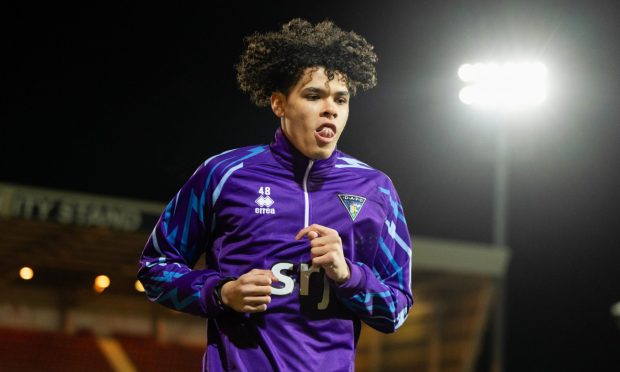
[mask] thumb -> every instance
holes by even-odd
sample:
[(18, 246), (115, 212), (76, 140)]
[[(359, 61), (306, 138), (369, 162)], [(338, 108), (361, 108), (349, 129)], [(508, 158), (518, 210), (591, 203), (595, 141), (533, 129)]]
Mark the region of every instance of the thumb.
[(271, 270), (265, 270), (269, 273), (267, 275), (269, 276), (272, 281), (273, 282), (277, 282), (279, 281), (277, 277), (275, 275)]

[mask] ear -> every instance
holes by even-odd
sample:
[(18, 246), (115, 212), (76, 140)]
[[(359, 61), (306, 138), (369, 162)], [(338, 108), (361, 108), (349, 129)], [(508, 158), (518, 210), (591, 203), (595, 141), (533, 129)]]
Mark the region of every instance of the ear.
[(277, 117), (281, 118), (284, 116), (286, 103), (286, 98), (284, 94), (280, 92), (273, 92), (270, 99), (271, 103), (271, 106), (272, 110)]

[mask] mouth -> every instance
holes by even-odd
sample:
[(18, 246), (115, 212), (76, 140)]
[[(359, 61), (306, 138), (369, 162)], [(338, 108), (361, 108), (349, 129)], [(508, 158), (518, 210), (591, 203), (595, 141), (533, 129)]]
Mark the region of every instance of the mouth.
[(328, 143), (334, 140), (336, 137), (337, 130), (336, 127), (333, 123), (324, 123), (319, 126), (315, 131), (315, 136), (320, 142), (324, 143)]

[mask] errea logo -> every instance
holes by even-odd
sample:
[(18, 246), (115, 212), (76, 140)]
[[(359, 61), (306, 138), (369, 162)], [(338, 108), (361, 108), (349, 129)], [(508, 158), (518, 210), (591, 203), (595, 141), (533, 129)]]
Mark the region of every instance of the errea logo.
[(255, 214), (275, 214), (275, 208), (270, 208), (275, 202), (271, 197), (271, 188), (268, 186), (261, 186), (258, 191), (259, 195), (255, 202), (259, 207), (255, 208)]

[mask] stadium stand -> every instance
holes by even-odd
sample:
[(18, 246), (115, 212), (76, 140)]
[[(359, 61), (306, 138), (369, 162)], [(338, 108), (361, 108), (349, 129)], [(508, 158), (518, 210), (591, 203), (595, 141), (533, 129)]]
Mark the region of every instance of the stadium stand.
[(81, 333), (73, 335), (68, 335), (58, 332), (40, 331), (30, 330), (1, 328), (0, 333), (0, 371), (13, 371), (20, 372), (24, 371), (67, 372), (82, 372), (86, 370), (101, 372), (114, 372), (97, 345), (95, 337), (90, 333)]

